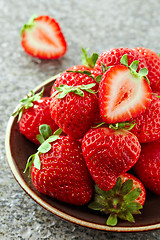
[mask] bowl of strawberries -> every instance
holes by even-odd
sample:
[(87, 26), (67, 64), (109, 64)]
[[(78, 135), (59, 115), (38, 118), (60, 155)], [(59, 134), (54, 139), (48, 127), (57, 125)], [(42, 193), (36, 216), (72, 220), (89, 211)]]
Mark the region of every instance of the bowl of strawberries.
[(124, 48), (117, 48), (108, 50), (99, 55), (94, 53), (89, 57), (86, 50), (82, 48), (82, 65), (78, 65), (68, 68), (62, 73), (46, 81), (28, 94), (19, 104), (9, 120), (6, 136), (6, 152), (9, 165), (13, 174), (20, 185), (34, 200), (47, 210), (60, 217), (71, 222), (87, 227), (101, 230), (123, 232), (146, 231), (160, 228), (160, 209), (159, 205), (160, 197), (160, 95), (160, 56), (148, 49), (139, 47), (134, 49)]

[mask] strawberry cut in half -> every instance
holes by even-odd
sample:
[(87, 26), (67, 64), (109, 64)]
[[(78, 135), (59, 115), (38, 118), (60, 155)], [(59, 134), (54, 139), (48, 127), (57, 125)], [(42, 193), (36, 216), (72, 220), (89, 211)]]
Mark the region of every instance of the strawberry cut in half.
[(42, 59), (55, 59), (63, 56), (66, 52), (67, 48), (67, 44), (58, 22), (57, 23), (55, 19), (48, 17), (50, 16), (41, 16), (37, 17), (33, 16), (29, 21), (28, 23), (24, 25), (21, 31), (22, 41), (21, 39), (21, 44), (25, 51), (25, 52), (34, 57), (36, 57)]
[(136, 71), (138, 67), (138, 61), (132, 62), (130, 66), (128, 66), (127, 55), (123, 55), (120, 62), (124, 65), (117, 65), (110, 68), (106, 71), (102, 77), (99, 88), (99, 94), (100, 112), (104, 122), (111, 123), (121, 122), (126, 121), (141, 114), (150, 105), (151, 101), (151, 89), (146, 75), (148, 72), (146, 68), (140, 69), (138, 73)]

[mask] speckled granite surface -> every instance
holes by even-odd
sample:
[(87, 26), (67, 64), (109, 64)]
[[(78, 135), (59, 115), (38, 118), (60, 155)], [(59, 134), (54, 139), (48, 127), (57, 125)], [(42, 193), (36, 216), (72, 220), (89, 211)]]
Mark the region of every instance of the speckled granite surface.
[[(19, 1), (11, 0), (0, 0), (0, 90), (0, 190), (0, 239), (28, 239), (35, 240), (39, 239), (68, 240), (94, 240), (121, 239), (125, 240), (134, 239), (140, 240), (141, 239), (149, 240), (160, 239), (160, 230), (141, 233), (112, 233), (93, 230), (78, 226), (63, 220), (46, 211), (36, 203), (23, 191), (15, 180), (11, 173), (6, 160), (4, 144), (4, 139), (7, 122), (18, 101), (32, 89), (46, 79), (62, 71), (69, 66), (80, 63), (80, 45), (91, 50), (100, 53), (106, 49), (123, 46), (127, 47), (144, 46), (158, 52), (160, 51), (160, 19), (159, 14), (160, 4), (160, 0), (136, 0), (132, 1), (122, 0), (94, 0), (90, 1), (80, 0), (70, 0), (66, 1), (54, 0), (23, 0)], [(32, 58), (24, 53), (20, 45), (19, 33), (22, 26), (34, 13), (53, 16), (59, 22), (68, 43), (68, 49), (67, 53), (62, 59), (54, 61), (43, 61)]]

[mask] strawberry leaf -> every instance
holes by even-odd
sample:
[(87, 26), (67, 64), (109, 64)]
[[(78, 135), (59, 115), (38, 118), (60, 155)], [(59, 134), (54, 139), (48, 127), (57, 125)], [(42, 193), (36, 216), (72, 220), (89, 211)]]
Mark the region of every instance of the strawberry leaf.
[(141, 77), (143, 77), (147, 75), (148, 73), (148, 69), (147, 68), (143, 68), (139, 70), (139, 73)]
[(122, 186), (122, 190), (121, 191), (122, 195), (125, 195), (129, 193), (133, 187), (133, 179), (128, 179), (130, 180), (125, 181)]
[(35, 23), (34, 21), (37, 16), (35, 15), (34, 15), (29, 19), (28, 23), (24, 24), (24, 25), (21, 30), (20, 33), (20, 35), (21, 37), (24, 31), (29, 29), (33, 27)]
[(135, 71), (136, 72), (138, 68), (139, 62), (140, 61), (136, 60), (132, 62), (130, 66), (131, 70)]
[(51, 144), (46, 141), (42, 143), (38, 149), (38, 150), (40, 153), (44, 153), (48, 152), (51, 148)]
[(116, 183), (112, 189), (114, 192), (115, 193), (117, 194), (117, 192), (118, 194), (122, 186), (122, 180), (119, 176), (116, 182)]
[(133, 61), (130, 65), (129, 67), (128, 64), (127, 54), (124, 54), (121, 59), (120, 62), (124, 65), (129, 68), (131, 73), (136, 77), (140, 79), (142, 79), (144, 77), (147, 81), (150, 86), (150, 84), (149, 80), (146, 75), (148, 74), (148, 70), (149, 69), (145, 68), (140, 69), (138, 73), (137, 72), (139, 61), (137, 60)]
[(88, 207), (94, 210), (97, 210), (106, 214), (110, 214), (106, 223), (107, 225), (111, 226), (115, 226), (117, 223), (117, 217), (127, 221), (134, 222), (134, 218), (132, 214), (138, 214), (142, 213), (138, 210), (142, 208), (142, 205), (139, 203), (135, 201), (139, 196), (141, 192), (141, 188), (136, 188), (132, 190), (133, 186), (133, 179), (125, 181), (122, 185), (122, 181), (121, 177), (119, 177), (116, 182), (115, 186), (110, 190), (108, 191), (104, 191), (100, 189), (96, 184), (95, 187), (95, 191), (94, 198), (93, 202), (90, 203)]
[(101, 62), (101, 67), (102, 73), (104, 73), (110, 68), (112, 67), (110, 65), (109, 67), (105, 65)]
[(37, 152), (34, 157), (34, 161), (33, 164), (34, 162), (34, 167), (38, 169), (39, 171), (41, 167), (40, 157), (39, 159), (39, 153)]
[(91, 202), (88, 206), (90, 209), (95, 210), (101, 210), (102, 206), (100, 203), (96, 202)]
[(51, 137), (52, 131), (49, 125), (45, 124), (43, 124), (39, 126), (39, 132), (41, 133), (36, 136), (38, 141), (42, 144), (45, 140), (49, 138), (50, 135)]
[(101, 80), (103, 75), (98, 75), (95, 80), (96, 80), (97, 83), (100, 83)]
[(126, 204), (127, 208), (130, 212), (135, 214), (139, 209), (142, 209), (142, 205), (140, 203), (136, 202), (130, 202)]
[(49, 137), (46, 141), (49, 143), (56, 141), (59, 137), (62, 132), (62, 129), (59, 128), (59, 129), (55, 131), (53, 135)]
[(130, 130), (136, 125), (135, 120), (131, 122), (127, 121), (119, 123), (111, 124), (109, 124), (109, 128), (117, 130), (119, 129), (123, 129)]
[(107, 198), (112, 196), (113, 194), (112, 188), (110, 191), (104, 191), (99, 188), (98, 185), (95, 185), (95, 192), (104, 198)]
[(40, 92), (35, 94), (32, 89), (29, 94), (26, 97), (26, 98), (20, 100), (20, 107), (19, 105), (18, 109), (11, 115), (15, 117), (18, 116), (18, 122), (19, 122), (22, 116), (24, 109), (29, 109), (27, 108), (33, 107), (33, 102), (39, 100), (41, 98), (42, 98), (44, 90), (43, 88)]
[(92, 84), (83, 85), (71, 86), (65, 85), (61, 85), (58, 87), (55, 86), (56, 91), (51, 95), (54, 96), (59, 92), (61, 92), (57, 95), (57, 99), (61, 99), (65, 97), (67, 94), (72, 92), (82, 97), (84, 96), (84, 92), (82, 91), (86, 91), (93, 94), (97, 93), (94, 90), (90, 89), (96, 85), (96, 83), (90, 83)]
[[(62, 133), (62, 129), (60, 129), (60, 128), (55, 131), (52, 136), (48, 137), (45, 141), (45, 139), (51, 132), (50, 126), (44, 124), (39, 127), (41, 134), (37, 135), (40, 136), (37, 138), (41, 140), (39, 141), (43, 143), (39, 146), (37, 153), (31, 155), (28, 159), (24, 173), (26, 172), (29, 167), (29, 175), (30, 177), (31, 167), (34, 161), (34, 166), (38, 169), (40, 170), (41, 166), (41, 164), (39, 156), (41, 153), (45, 153), (49, 151), (51, 149), (51, 145), (50, 143), (57, 140), (58, 139), (60, 134)], [(45, 131), (45, 135), (44, 133)]]
[(140, 188), (136, 188), (134, 189), (124, 196), (124, 200), (127, 202), (136, 200), (139, 196), (141, 193), (141, 189)]
[[(49, 143), (56, 141), (59, 137), (62, 132), (62, 128), (61, 130), (60, 128), (54, 132), (53, 135), (49, 136), (40, 146), (38, 149), (38, 152), (42, 153), (46, 153), (47, 152), (51, 149), (51, 144)], [(51, 129), (49, 129), (49, 128), (51, 127), (47, 126), (50, 127), (48, 128), (49, 130), (49, 134)]]
[(90, 68), (94, 68), (97, 60), (98, 59), (98, 55), (97, 53), (93, 53), (89, 58), (87, 53), (89, 49), (87, 48), (88, 49), (81, 48), (82, 52), (81, 56), (82, 64)]
[(93, 128), (97, 128), (101, 126), (107, 124), (104, 122), (100, 122), (102, 123), (97, 123), (97, 125), (92, 127)]
[(68, 70), (65, 72), (69, 72), (78, 73), (85, 74), (90, 77), (94, 79), (95, 79), (94, 75), (91, 75), (93, 74), (89, 71), (85, 70), (84, 71), (78, 70)]
[(134, 218), (130, 211), (126, 211), (126, 220), (128, 220), (130, 222), (135, 222)]
[(117, 215), (111, 213), (108, 218), (106, 224), (110, 226), (114, 226), (117, 225)]
[(120, 62), (120, 63), (126, 66), (127, 68), (128, 66), (128, 61), (127, 54), (125, 54), (121, 57)]
[(31, 173), (30, 175), (31, 171), (31, 167), (33, 163), (35, 156), (35, 154), (33, 154), (28, 158), (27, 162), (24, 172), (25, 174), (27, 170), (29, 167), (29, 177), (31, 177)]

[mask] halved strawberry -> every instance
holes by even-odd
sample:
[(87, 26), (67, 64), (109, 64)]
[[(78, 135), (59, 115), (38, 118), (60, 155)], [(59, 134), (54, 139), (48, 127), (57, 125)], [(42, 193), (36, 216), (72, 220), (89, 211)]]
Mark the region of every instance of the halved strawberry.
[(55, 19), (51, 18), (48, 16), (41, 16), (37, 17), (32, 17), (26, 25), (25, 23), (21, 31), (22, 39), (21, 43), (26, 53), (30, 54), (31, 56), (43, 59), (53, 59), (58, 58), (64, 55), (67, 49), (67, 44), (66, 42), (63, 34), (58, 23)]
[(106, 71), (102, 77), (99, 88), (100, 112), (104, 122), (111, 123), (121, 122), (126, 121), (130, 119), (134, 116), (137, 116), (144, 112), (146, 108), (150, 105), (151, 101), (151, 89), (147, 80), (146, 75), (148, 72), (146, 68), (141, 69), (138, 74), (136, 71), (138, 67), (138, 61), (134, 61), (129, 67), (127, 60), (127, 55), (124, 55), (121, 60), (122, 65), (113, 66)]

